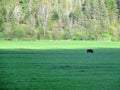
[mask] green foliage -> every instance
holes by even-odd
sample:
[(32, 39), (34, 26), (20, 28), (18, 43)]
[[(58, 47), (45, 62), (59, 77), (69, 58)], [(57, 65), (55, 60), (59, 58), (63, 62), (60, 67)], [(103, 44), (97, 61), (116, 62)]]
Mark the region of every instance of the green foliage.
[(4, 10), (2, 11), (3, 8), (0, 8), (0, 31), (1, 33), (4, 29), (5, 18), (4, 20), (5, 17), (3, 16), (5, 15)]
[(53, 22), (54, 20), (58, 20), (59, 18), (59, 17), (58, 13), (54, 11), (52, 17)]
[[(120, 40), (120, 35), (118, 26), (120, 25), (118, 11), (120, 11), (118, 7), (120, 6), (116, 2), (116, 0), (15, 0), (17, 1), (11, 0), (1, 0), (0, 3), (0, 31), (3, 35), (4, 33), (5, 38), (11, 38), (16, 39), (14, 38), (21, 39), (28, 38), (33, 40), (33, 38), (40, 39), (62, 39), (89, 40), (103, 40), (106, 38), (110, 40)], [(8, 25), (6, 24), (10, 23), (10, 26), (8, 30)], [(82, 32), (81, 36), (78, 32)], [(111, 34), (106, 36), (106, 34), (104, 33)], [(114, 25), (118, 25), (117, 27)]]
[(36, 28), (40, 31), (43, 31), (43, 26), (40, 25)]
[(102, 36), (105, 40), (111, 40), (112, 36), (110, 33), (103, 33)]
[(20, 39), (25, 37), (25, 34), (24, 25), (18, 25), (17, 27), (17, 25), (13, 27), (11, 34), (12, 34), (12, 38), (15, 39)]
[(72, 40), (82, 40), (82, 32), (78, 31), (80, 32), (76, 32), (76, 33), (72, 38)]
[(63, 36), (64, 41), (65, 40), (69, 40), (73, 38), (72, 37), (70, 34), (69, 29), (65, 29)]
[(69, 18), (73, 20), (77, 20), (77, 15), (75, 13), (71, 12), (69, 15)]
[(0, 40), (4, 39), (5, 38), (3, 33), (1, 31), (0, 33)]

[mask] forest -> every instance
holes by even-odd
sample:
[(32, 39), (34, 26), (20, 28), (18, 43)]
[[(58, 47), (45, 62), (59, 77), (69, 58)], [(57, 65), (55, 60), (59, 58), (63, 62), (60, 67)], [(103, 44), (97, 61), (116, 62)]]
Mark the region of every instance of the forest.
[(120, 0), (0, 0), (0, 40), (96, 40), (115, 41), (119, 41), (120, 39)]

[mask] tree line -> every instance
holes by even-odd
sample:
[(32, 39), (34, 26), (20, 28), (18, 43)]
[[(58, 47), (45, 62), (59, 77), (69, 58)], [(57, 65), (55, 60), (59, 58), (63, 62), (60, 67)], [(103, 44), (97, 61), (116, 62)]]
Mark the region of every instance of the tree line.
[(69, 40), (67, 39), (74, 40), (111, 40), (116, 41), (120, 40), (120, 0), (0, 0), (0, 39), (13, 40), (41, 40), (46, 39), (51, 40)]

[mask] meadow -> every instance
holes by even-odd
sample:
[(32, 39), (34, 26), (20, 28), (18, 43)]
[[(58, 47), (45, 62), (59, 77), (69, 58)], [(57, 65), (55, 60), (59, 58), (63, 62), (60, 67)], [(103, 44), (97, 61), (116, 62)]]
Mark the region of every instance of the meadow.
[[(98, 41), (66, 41), (62, 40), (64, 41), (0, 41), (0, 90), (120, 90), (120, 42)], [(94, 51), (94, 53), (86, 53), (86, 48), (92, 48)]]

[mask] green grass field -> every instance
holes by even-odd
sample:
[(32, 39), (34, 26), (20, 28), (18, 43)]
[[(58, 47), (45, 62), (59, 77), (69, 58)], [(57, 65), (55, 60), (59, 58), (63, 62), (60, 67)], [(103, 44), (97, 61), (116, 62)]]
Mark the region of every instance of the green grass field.
[[(84, 41), (0, 41), (0, 90), (120, 90), (120, 42), (106, 42)], [(85, 53), (87, 48), (91, 48), (95, 51), (94, 52), (93, 54), (89, 53)]]

